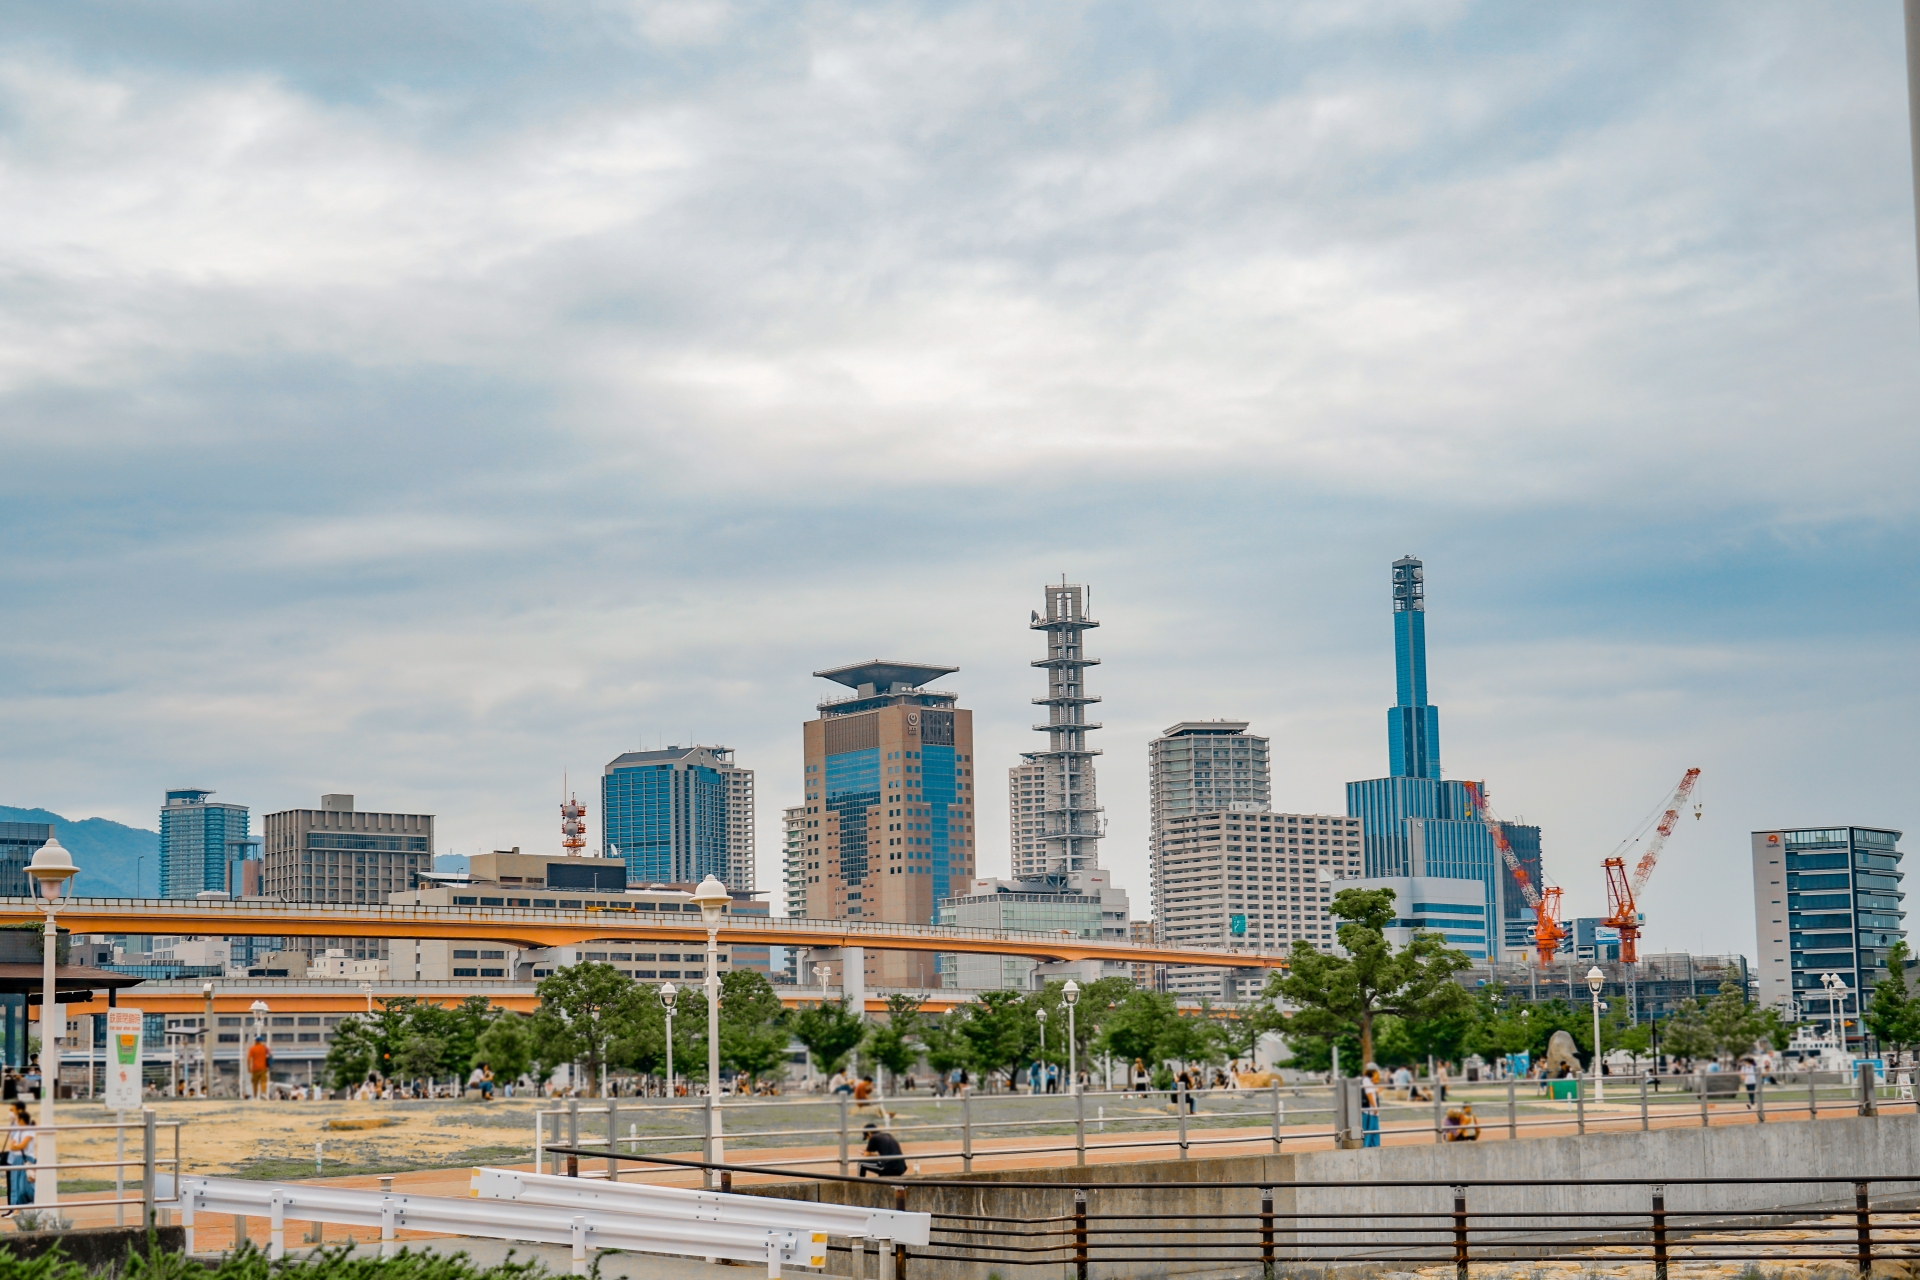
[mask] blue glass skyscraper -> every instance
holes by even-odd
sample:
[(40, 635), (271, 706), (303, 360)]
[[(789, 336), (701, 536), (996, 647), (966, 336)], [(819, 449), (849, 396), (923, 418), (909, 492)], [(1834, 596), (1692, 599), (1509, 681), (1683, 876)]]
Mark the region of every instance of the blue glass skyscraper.
[[(1438, 708), (1428, 702), (1423, 561), (1407, 555), (1391, 565), (1396, 669), (1396, 705), (1388, 710), (1389, 777), (1347, 784), (1348, 814), (1362, 820), (1365, 875), (1372, 877), (1429, 876), (1480, 880), (1486, 887), (1486, 902), (1497, 920), (1506, 878), (1496, 849), (1464, 783), (1442, 779), (1439, 749)], [(1489, 936), (1489, 951), (1498, 951), (1499, 938)]]
[(629, 880), (635, 883), (692, 884), (712, 874), (733, 890), (752, 890), (754, 878), (753, 833), (754, 773), (735, 764), (730, 747), (672, 746), (660, 750), (623, 753), (604, 768), (601, 788), (606, 856), (625, 861)]
[(165, 802), (159, 816), (159, 896), (166, 898), (192, 898), (204, 891), (228, 891), (228, 862), (243, 855), (249, 840), (249, 809), (243, 806), (209, 802), (210, 789), (185, 788), (166, 791)]

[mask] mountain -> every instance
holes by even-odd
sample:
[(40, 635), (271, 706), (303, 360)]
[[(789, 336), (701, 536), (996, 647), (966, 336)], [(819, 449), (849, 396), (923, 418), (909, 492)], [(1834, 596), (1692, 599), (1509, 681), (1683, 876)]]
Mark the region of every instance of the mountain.
[(152, 896), (157, 893), (158, 855), (158, 833), (96, 817), (74, 821), (46, 810), (0, 806), (0, 821), (52, 824), (59, 842), (68, 849), (80, 870), (73, 892), (80, 896)]

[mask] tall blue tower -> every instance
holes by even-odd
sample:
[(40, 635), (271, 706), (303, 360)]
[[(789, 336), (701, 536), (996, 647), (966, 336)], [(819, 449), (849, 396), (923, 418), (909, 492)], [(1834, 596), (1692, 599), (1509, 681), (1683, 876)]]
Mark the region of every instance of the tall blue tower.
[[(1396, 705), (1388, 710), (1389, 777), (1347, 783), (1348, 816), (1361, 818), (1365, 874), (1370, 877), (1432, 877), (1478, 880), (1484, 885), (1489, 919), (1500, 918), (1506, 872), (1464, 782), (1442, 779), (1439, 752), (1438, 708), (1429, 703), (1426, 658), (1424, 568), (1421, 560), (1407, 555), (1392, 564), (1392, 593), (1396, 670)], [(1497, 928), (1489, 931), (1489, 958), (1496, 957), (1501, 946)]]
[(1397, 704), (1389, 710), (1389, 760), (1391, 776), (1436, 779), (1440, 778), (1438, 708), (1428, 703), (1425, 627), (1424, 573), (1422, 560), (1407, 555), (1392, 564), (1392, 591), (1396, 662)]

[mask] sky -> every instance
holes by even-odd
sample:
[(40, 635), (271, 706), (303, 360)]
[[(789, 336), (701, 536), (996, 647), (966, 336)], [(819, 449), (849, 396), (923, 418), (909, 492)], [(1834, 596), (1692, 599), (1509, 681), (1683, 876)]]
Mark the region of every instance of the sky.
[(1485, 780), (1502, 816), (1536, 822), (1571, 915), (1603, 908), (1600, 863), (1691, 765), (1704, 769), (1699, 799), (1644, 898), (1648, 948), (1753, 952), (1747, 832), (1790, 824), (1915, 825), (1920, 317), (1899, 4), (1187, 3), (338, 3), (0, 3), (0, 725), (0, 802), (152, 826), (165, 788), (198, 785), (262, 814), (347, 790), (366, 808), (435, 813), (442, 852), (557, 847), (563, 776), (590, 798), (605, 762), (641, 745), (723, 743), (758, 772), (759, 883), (777, 891), (780, 808), (800, 797), (801, 724), (835, 689), (809, 672), (875, 656), (959, 666), (945, 683), (976, 716), (982, 871), (1007, 870), (1004, 768), (1041, 743), (1031, 611), (1060, 575), (1092, 586), (1105, 861), (1146, 914), (1146, 741), (1183, 718), (1245, 718), (1274, 741), (1276, 808), (1341, 811), (1344, 781), (1383, 775), (1393, 679), (1388, 564), (1408, 552), (1427, 562), (1431, 680), (1447, 776)]

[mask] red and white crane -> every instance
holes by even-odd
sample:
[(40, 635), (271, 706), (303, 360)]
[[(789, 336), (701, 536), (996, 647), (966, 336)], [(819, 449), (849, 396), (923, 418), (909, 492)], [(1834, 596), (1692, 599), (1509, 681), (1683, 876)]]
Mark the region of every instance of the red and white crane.
[[(1625, 869), (1625, 857), (1616, 855), (1605, 859), (1603, 865), (1607, 885), (1609, 914), (1604, 923), (1618, 931), (1621, 963), (1637, 962), (1637, 942), (1644, 919), (1637, 909), (1637, 898), (1643, 892), (1666, 841), (1672, 834), (1678, 819), (1693, 791), (1701, 772), (1700, 768), (1689, 768), (1665, 801), (1652, 834), (1635, 867), (1630, 882)], [(1644, 823), (1641, 829), (1623, 843), (1623, 849), (1640, 839), (1645, 830)]]
[(1542, 871), (1542, 884), (1536, 888), (1514, 852), (1498, 818), (1487, 803), (1484, 782), (1465, 782), (1473, 809), (1485, 826), (1535, 917), (1534, 940), (1540, 966), (1551, 966), (1555, 954), (1567, 937), (1560, 919), (1561, 887), (1547, 885)]

